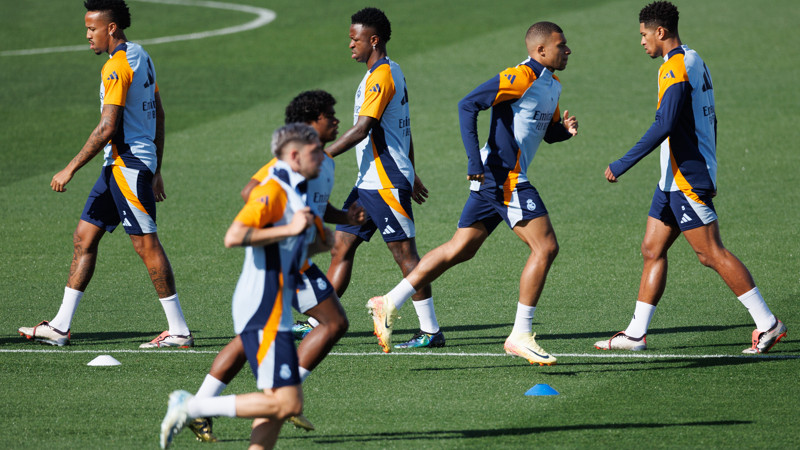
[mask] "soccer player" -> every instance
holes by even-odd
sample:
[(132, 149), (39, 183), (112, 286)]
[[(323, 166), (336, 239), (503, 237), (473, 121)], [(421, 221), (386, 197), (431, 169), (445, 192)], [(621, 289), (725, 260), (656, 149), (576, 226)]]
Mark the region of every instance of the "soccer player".
[(611, 163), (605, 170), (606, 179), (613, 183), (635, 164), (660, 145), (661, 151), (661, 177), (653, 197), (641, 248), (644, 264), (634, 315), (627, 328), (609, 339), (596, 342), (594, 347), (605, 350), (646, 350), (646, 332), (664, 290), (667, 276), (667, 252), (681, 233), (694, 250), (702, 264), (715, 270), (748, 310), (756, 324), (751, 345), (743, 353), (766, 353), (786, 334), (786, 326), (771, 313), (744, 264), (722, 245), (717, 216), (712, 200), (716, 193), (716, 162), (717, 121), (712, 80), (707, 66), (697, 53), (681, 42), (678, 31), (679, 12), (670, 2), (660, 1), (647, 5), (639, 13), (641, 43), (650, 58), (664, 58), (658, 76), (658, 106), (654, 122), (639, 141), (620, 159)]
[[(368, 70), (356, 91), (354, 107), (354, 126), (328, 148), (328, 153), (334, 157), (355, 146), (359, 171), (355, 185), (344, 204), (344, 209), (358, 201), (366, 211), (368, 219), (362, 226), (340, 225), (336, 227), (335, 243), (329, 268), (327, 274), (339, 296), (343, 295), (349, 284), (357, 248), (378, 230), (405, 277), (419, 262), (415, 241), (415, 227), (411, 205), (412, 199), (421, 205), (429, 193), (415, 172), (413, 143), (410, 128), (409, 101), (404, 74), (398, 64), (387, 57), (386, 45), (391, 36), (391, 25), (384, 13), (377, 8), (365, 8), (352, 15), (349, 36), (353, 60), (366, 64)], [(445, 339), (435, 315), (430, 286), (424, 285), (412, 296), (420, 322), (420, 331), (402, 347), (444, 347)], [(389, 344), (380, 341), (384, 351), (390, 352)]]
[[(313, 326), (303, 323), (296, 332), (297, 323), (291, 328), (296, 338), (304, 338), (297, 349), (301, 383), (305, 380), (347, 330), (349, 325), (344, 311), (330, 283), (318, 267), (309, 259), (301, 272), (301, 281), (294, 306), (300, 313), (308, 315)], [(336, 138), (339, 123), (334, 108), (336, 101), (328, 92), (317, 90), (303, 92), (294, 98), (285, 109), (285, 124), (301, 122), (312, 126), (317, 132), (323, 146)], [(308, 181), (308, 201), (315, 214), (329, 223), (344, 223), (357, 224), (365, 222), (365, 214), (358, 204), (351, 205), (348, 211), (339, 210), (331, 205), (328, 200), (333, 187), (335, 165), (333, 159), (325, 154), (319, 176)], [(241, 339), (237, 336), (219, 352), (197, 393), (197, 397), (219, 396), (226, 387), (241, 369), (246, 361)], [(217, 440), (212, 431), (212, 422), (210, 418), (197, 418), (189, 423), (189, 427), (201, 441), (212, 442)], [(241, 192), (246, 202), (254, 188), (260, 185), (271, 173), (278, 160), (274, 158), (257, 172)], [(294, 425), (313, 431), (313, 425), (302, 416), (288, 418)]]
[[(562, 85), (553, 72), (565, 69), (571, 51), (561, 28), (552, 22), (537, 22), (528, 29), (525, 40), (529, 58), (518, 65), (507, 69), (480, 85), (458, 103), (462, 138), (468, 157), (467, 178), (470, 182), (470, 193), (455, 233), (451, 240), (426, 254), (414, 270), (385, 296), (372, 298), (376, 333), (382, 341), (389, 341), (397, 312), (407, 298), (419, 287), (426, 286), (451, 267), (472, 258), (497, 225), (503, 220), (531, 250), (522, 274), (516, 317), (512, 332), (503, 345), (506, 353), (527, 359), (531, 364), (550, 365), (556, 363), (556, 358), (544, 351), (535, 341), (532, 332), (532, 319), (549, 269), (558, 252), (558, 244), (545, 206), (527, 177), (527, 170), (543, 138), (548, 143), (563, 141), (577, 134), (578, 121), (565, 110), (562, 119), (558, 103)], [(477, 115), (490, 107), (492, 111), (488, 143), (479, 149), (477, 131)]]
[(18, 332), (29, 339), (57, 346), (69, 345), (71, 322), (95, 269), (99, 243), (105, 232), (112, 232), (121, 223), (146, 267), (167, 317), (168, 329), (149, 342), (142, 344), (139, 348), (192, 347), (194, 341), (183, 315), (176, 291), (172, 268), (157, 235), (156, 218), (156, 203), (166, 198), (161, 172), (164, 144), (164, 112), (156, 80), (156, 74), (151, 58), (140, 45), (127, 41), (124, 31), (131, 23), (128, 7), (123, 0), (87, 0), (84, 4), (87, 10), (85, 21), (90, 48), (98, 55), (108, 53), (110, 58), (101, 69), (101, 120), (80, 151), (65, 168), (53, 176), (51, 186), (54, 191), (63, 193), (75, 173), (103, 149), (105, 161), (99, 178), (90, 193), (73, 237), (74, 253), (61, 306), (56, 316), (33, 327), (21, 327)]
[(262, 392), (216, 397), (195, 397), (185, 391), (174, 391), (170, 396), (168, 409), (161, 426), (160, 443), (164, 449), (191, 418), (220, 416), (254, 418), (250, 447), (271, 448), (275, 445), (281, 426), (289, 417), (302, 414), (303, 398), (297, 356), (291, 331), (292, 319), (292, 305), (295, 300), (300, 268), (313, 249), (307, 245), (315, 238), (315, 215), (307, 203), (307, 181), (318, 176), (324, 155), (317, 133), (310, 125), (296, 123), (280, 127), (272, 136), (272, 151), (278, 159), (268, 178), (253, 190), (248, 200), (227, 231), (224, 241), (226, 247), (245, 247), (245, 262), (233, 296), (232, 308), (234, 327)]

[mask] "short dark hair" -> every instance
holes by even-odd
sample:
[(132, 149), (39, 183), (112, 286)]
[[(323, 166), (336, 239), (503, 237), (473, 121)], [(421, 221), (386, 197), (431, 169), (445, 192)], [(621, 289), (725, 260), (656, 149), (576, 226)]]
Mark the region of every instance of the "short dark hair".
[(542, 21), (533, 24), (528, 30), (526, 34), (526, 41), (530, 40), (532, 41), (548, 39), (552, 33), (563, 33), (563, 30), (555, 23), (547, 21)]
[(290, 102), (285, 111), (285, 124), (296, 122), (309, 123), (317, 120), (319, 116), (335, 105), (336, 101), (332, 95), (323, 90), (311, 90), (300, 93)]
[(107, 13), (111, 21), (117, 24), (117, 27), (123, 30), (128, 28), (131, 23), (131, 18), (129, 10), (124, 0), (85, 0), (84, 5), (87, 11), (95, 11)]
[(380, 39), (384, 44), (390, 40), (391, 34), (391, 25), (384, 12), (379, 9), (372, 7), (368, 7), (359, 11), (351, 16), (351, 24), (361, 24), (361, 25), (373, 28)]
[(677, 7), (668, 1), (657, 1), (643, 7), (639, 14), (639, 22), (644, 24), (647, 28), (652, 28), (660, 26), (675, 34), (678, 34), (678, 27), (679, 13)]

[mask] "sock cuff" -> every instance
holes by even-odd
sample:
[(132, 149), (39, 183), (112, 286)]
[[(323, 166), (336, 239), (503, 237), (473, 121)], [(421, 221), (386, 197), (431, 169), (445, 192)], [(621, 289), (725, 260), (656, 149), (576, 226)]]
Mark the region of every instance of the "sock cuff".
[(737, 297), (740, 301), (744, 301), (753, 296), (761, 295), (759, 290), (758, 287), (756, 287), (752, 288), (752, 289)]

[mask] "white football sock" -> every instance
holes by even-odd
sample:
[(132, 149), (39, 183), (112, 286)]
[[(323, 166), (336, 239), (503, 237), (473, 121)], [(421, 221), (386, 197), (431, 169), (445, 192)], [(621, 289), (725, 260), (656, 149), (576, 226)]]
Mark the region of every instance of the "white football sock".
[(636, 304), (634, 314), (628, 326), (624, 332), (629, 337), (638, 339), (646, 334), (655, 311), (656, 307), (655, 305), (651, 305), (637, 300)]
[(418, 315), (421, 330), (428, 333), (434, 334), (438, 332), (440, 328), (435, 313), (433, 300), (432, 297), (427, 299), (412, 302)]
[(206, 417), (236, 417), (235, 395), (228, 395), (226, 396), (193, 398), (187, 403), (188, 416), (191, 418)]
[(189, 329), (185, 321), (179, 301), (177, 293), (172, 296), (159, 299), (168, 321), (170, 335), (175, 335), (188, 336), (190, 333)]
[(311, 371), (303, 367), (299, 367), (300, 382), (303, 383), (307, 377), (311, 374)]
[(739, 301), (747, 308), (754, 321), (758, 330), (762, 332), (767, 331), (774, 326), (777, 321), (776, 317), (771, 312), (760, 293), (759, 288), (755, 287), (753, 289), (738, 297)]
[(528, 306), (518, 302), (514, 325), (511, 333), (521, 333), (532, 334), (532, 321), (537, 306)]
[(390, 300), (394, 302), (396, 308), (400, 309), (403, 305), (410, 297), (416, 293), (416, 289), (404, 278), (398, 285), (387, 294)]
[(69, 330), (71, 326), (71, 321), (82, 297), (84, 293), (80, 291), (65, 287), (62, 303), (57, 314), (49, 323), (52, 326), (58, 330), (65, 332)]
[(221, 381), (209, 374), (207, 374), (201, 386), (195, 395), (195, 397), (203, 398), (219, 396), (224, 389), (226, 388), (227, 384)]
[(320, 322), (316, 319), (312, 317), (309, 316), (307, 321), (312, 327), (316, 327), (318, 326)]

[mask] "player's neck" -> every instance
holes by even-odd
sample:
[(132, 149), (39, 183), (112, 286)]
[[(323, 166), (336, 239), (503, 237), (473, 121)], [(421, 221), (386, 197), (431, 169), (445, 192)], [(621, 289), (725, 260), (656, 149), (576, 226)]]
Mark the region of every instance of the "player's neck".
[(366, 63), (368, 69), (372, 67), (376, 62), (383, 58), (387, 57), (387, 53), (385, 49), (375, 49), (372, 53), (368, 59)]
[(679, 37), (677, 36), (663, 40), (661, 48), (662, 52), (662, 56), (667, 56), (672, 51), (682, 45), (682, 43)]
[(118, 31), (109, 39), (109, 46), (108, 50), (109, 54), (113, 53), (119, 45), (129, 42), (128, 41), (123, 31)]

